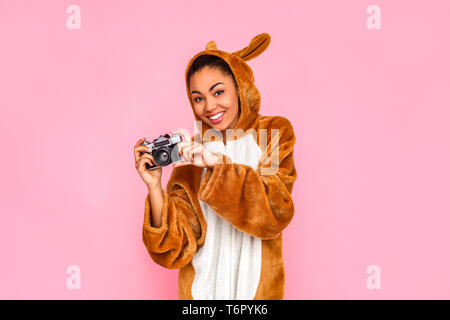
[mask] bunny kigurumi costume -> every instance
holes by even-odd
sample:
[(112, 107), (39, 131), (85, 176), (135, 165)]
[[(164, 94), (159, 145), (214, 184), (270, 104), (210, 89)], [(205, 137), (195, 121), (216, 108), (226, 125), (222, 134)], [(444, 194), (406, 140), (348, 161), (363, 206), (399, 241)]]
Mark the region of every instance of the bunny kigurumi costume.
[(166, 268), (179, 269), (178, 284), (178, 299), (218, 299), (222, 300), (251, 299), (283, 299), (285, 278), (282, 243), (282, 233), (294, 216), (294, 205), (291, 196), (293, 185), (297, 177), (293, 151), (295, 140), (293, 128), (288, 119), (280, 116), (263, 116), (259, 114), (261, 97), (254, 83), (253, 71), (246, 62), (256, 57), (266, 50), (270, 42), (270, 36), (265, 32), (252, 39), (247, 47), (231, 53), (219, 50), (213, 40), (208, 43), (205, 50), (198, 53), (189, 61), (185, 74), (188, 97), (189, 93), (187, 76), (189, 68), (196, 58), (205, 54), (218, 56), (228, 64), (237, 82), (241, 112), (232, 136), (227, 136), (225, 145), (221, 139), (212, 140), (207, 133), (211, 128), (194, 113), (199, 132), (191, 139), (200, 142), (208, 149), (220, 155), (220, 161), (213, 169), (189, 165), (174, 167), (166, 188), (163, 192), (164, 202), (161, 227), (151, 226), (151, 209), (149, 195), (146, 196), (144, 222), (142, 233), (144, 243), (153, 261)]

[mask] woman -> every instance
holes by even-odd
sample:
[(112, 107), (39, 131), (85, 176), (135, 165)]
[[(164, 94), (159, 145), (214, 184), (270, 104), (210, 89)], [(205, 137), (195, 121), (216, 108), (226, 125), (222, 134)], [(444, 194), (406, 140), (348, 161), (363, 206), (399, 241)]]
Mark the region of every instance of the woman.
[(243, 49), (230, 53), (218, 50), (214, 41), (210, 41), (205, 50), (197, 54), (190, 60), (185, 73), (187, 92), (200, 133), (192, 138), (183, 130), (173, 131), (184, 135), (185, 141), (178, 144), (183, 161), (175, 164), (165, 192), (161, 186), (161, 168), (149, 171), (144, 168), (146, 163), (153, 165), (153, 159), (144, 146), (140, 146), (144, 139), (139, 140), (135, 146), (136, 168), (148, 188), (145, 205), (143, 240), (152, 259), (161, 266), (172, 269), (180, 269), (178, 293), (180, 299), (283, 299), (285, 278), (282, 249), (282, 231), (290, 222), (295, 211), (291, 195), (294, 182), (297, 176), (293, 156), (295, 137), (292, 126), (287, 119), (279, 116), (263, 116), (259, 115), (260, 95), (254, 84), (253, 72), (246, 62), (262, 53), (270, 43), (270, 36), (264, 33), (253, 38), (249, 45)]

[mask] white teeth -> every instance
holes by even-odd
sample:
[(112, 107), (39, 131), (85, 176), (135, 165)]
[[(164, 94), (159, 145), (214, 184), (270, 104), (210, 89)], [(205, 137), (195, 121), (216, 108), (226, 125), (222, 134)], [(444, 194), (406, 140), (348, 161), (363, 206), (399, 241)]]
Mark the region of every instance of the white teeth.
[(213, 120), (214, 120), (220, 117), (221, 117), (224, 112), (222, 112), (220, 113), (215, 115), (211, 117), (209, 118)]

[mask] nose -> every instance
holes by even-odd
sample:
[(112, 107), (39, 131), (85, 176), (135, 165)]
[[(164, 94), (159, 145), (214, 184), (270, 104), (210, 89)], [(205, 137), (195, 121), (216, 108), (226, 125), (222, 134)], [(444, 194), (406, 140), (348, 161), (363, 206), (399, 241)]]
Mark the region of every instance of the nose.
[(216, 110), (217, 106), (213, 103), (208, 103), (207, 101), (204, 111), (206, 114), (210, 114), (212, 111)]

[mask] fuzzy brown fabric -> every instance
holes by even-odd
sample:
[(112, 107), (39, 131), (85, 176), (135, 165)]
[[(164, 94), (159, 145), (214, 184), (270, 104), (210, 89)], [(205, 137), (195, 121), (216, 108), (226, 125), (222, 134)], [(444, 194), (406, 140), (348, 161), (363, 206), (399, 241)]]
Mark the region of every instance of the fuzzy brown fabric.
[[(151, 226), (151, 212), (148, 194), (145, 200), (144, 222), (142, 236), (146, 247), (153, 261), (166, 268), (179, 269), (178, 288), (179, 299), (192, 299), (191, 288), (195, 273), (192, 262), (194, 256), (204, 243), (207, 230), (207, 225), (199, 200), (203, 201), (216, 211), (218, 215), (241, 231), (262, 239), (262, 248), (261, 275), (257, 291), (254, 299), (283, 299), (285, 278), (282, 247), (282, 230), (287, 227), (294, 215), (294, 205), (291, 196), (293, 185), (297, 177), (294, 161), (293, 150), (295, 142), (293, 127), (287, 119), (279, 116), (263, 116), (259, 115), (260, 95), (254, 84), (253, 72), (246, 62), (262, 53), (270, 43), (270, 37), (266, 32), (253, 38), (248, 46), (240, 50), (230, 53), (218, 50), (214, 40), (208, 43), (205, 50), (195, 55), (190, 61), (186, 69), (186, 74), (193, 61), (202, 54), (210, 54), (218, 56), (228, 63), (237, 81), (241, 106), (241, 114), (235, 129), (239, 134), (226, 139), (238, 139), (247, 134), (252, 134), (255, 140), (262, 149), (262, 154), (257, 170), (243, 164), (235, 163), (228, 156), (221, 154), (221, 161), (212, 169), (208, 168), (202, 181), (203, 168), (191, 165), (174, 167), (166, 188), (163, 192), (164, 202), (161, 227), (157, 228)], [(209, 141), (205, 133), (210, 127), (201, 121), (202, 127), (193, 139), (200, 141)], [(263, 144), (258, 133), (260, 129), (267, 129), (267, 143)], [(263, 170), (268, 170), (275, 164), (279, 167), (271, 174), (262, 174)], [(278, 129), (278, 135), (272, 136), (270, 129)], [(189, 90), (186, 78), (187, 93), (189, 98)], [(200, 120), (194, 111), (195, 120)]]

